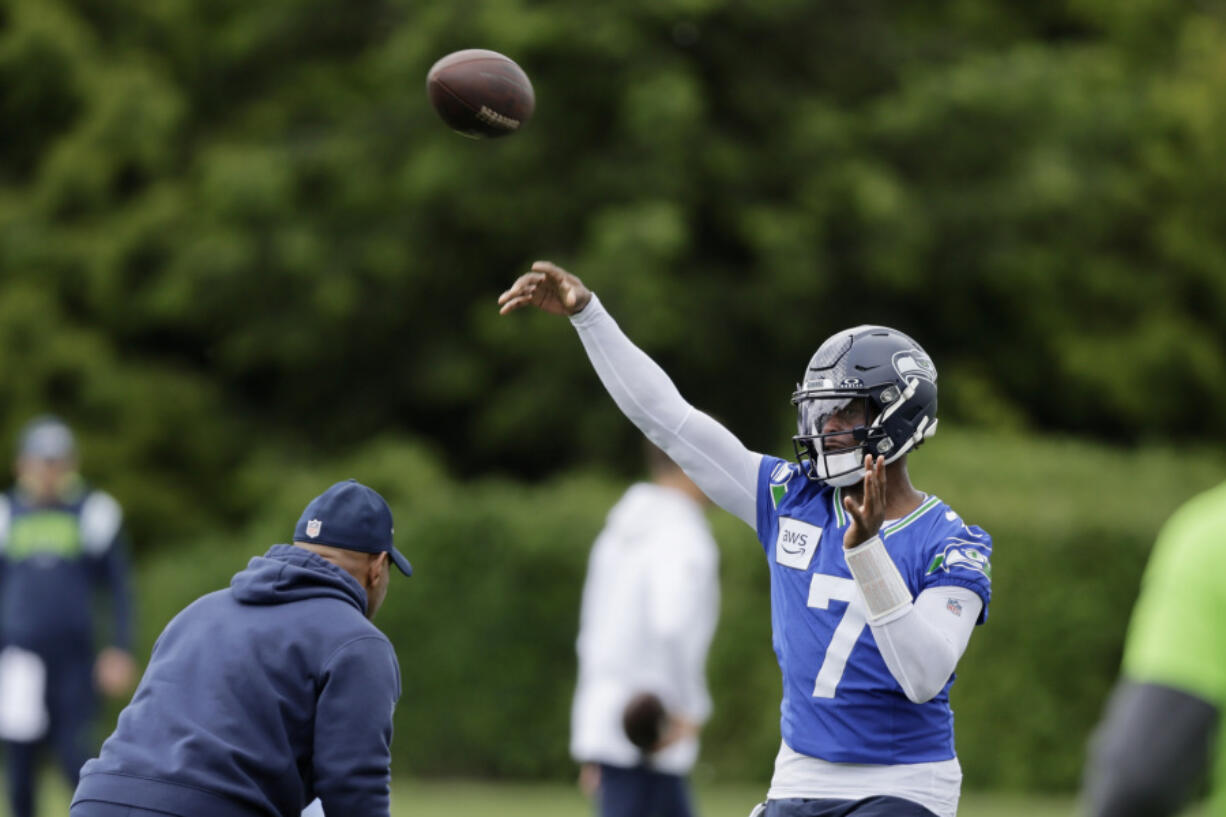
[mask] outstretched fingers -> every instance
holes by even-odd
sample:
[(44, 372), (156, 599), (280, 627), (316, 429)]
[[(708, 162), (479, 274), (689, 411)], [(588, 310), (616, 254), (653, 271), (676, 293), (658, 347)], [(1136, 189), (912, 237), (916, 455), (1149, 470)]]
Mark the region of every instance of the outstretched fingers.
[(572, 315), (584, 308), (591, 299), (592, 295), (577, 277), (551, 262), (539, 261), (533, 263), (531, 271), (520, 276), (511, 287), (499, 297), (500, 315), (528, 306), (532, 306), (552, 314)]
[(865, 456), (864, 498), (865, 516), (871, 517), (876, 513), (884, 513), (885, 504), (886, 484), (884, 457), (879, 456), (875, 459), (870, 455)]
[(559, 282), (563, 280), (567, 274), (565, 270), (552, 262), (545, 260), (538, 260), (533, 263), (531, 267), (532, 271), (549, 275)]
[(845, 535), (844, 542), (845, 547), (852, 547), (866, 541), (877, 533), (884, 519), (886, 503), (886, 481), (884, 457), (874, 458), (870, 455), (866, 455), (864, 461), (864, 477), (860, 494), (858, 498), (853, 495), (844, 496), (843, 503), (852, 521)]
[(506, 314), (520, 308), (533, 304), (538, 292), (538, 287), (545, 278), (545, 274), (538, 272), (530, 272), (522, 275), (505, 291), (499, 296), (498, 301), (500, 314)]

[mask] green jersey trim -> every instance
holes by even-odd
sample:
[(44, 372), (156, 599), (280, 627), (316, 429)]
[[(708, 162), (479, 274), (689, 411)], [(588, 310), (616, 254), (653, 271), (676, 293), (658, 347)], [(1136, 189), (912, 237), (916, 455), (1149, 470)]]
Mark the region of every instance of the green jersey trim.
[(885, 527), (881, 532), (882, 536), (888, 536), (907, 527), (915, 522), (928, 511), (940, 504), (939, 498), (935, 496), (931, 496), (917, 508), (905, 517), (890, 525)]
[(848, 523), (846, 512), (842, 500), (842, 488), (836, 487), (833, 492), (832, 498), (833, 508), (833, 515), (836, 521), (836, 527), (839, 528), (845, 527)]

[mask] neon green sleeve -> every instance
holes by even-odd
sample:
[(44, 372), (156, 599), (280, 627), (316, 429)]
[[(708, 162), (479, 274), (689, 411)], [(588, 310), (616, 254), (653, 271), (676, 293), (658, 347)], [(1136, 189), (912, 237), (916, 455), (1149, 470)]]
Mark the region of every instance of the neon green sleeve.
[(1147, 566), (1126, 641), (1122, 673), (1134, 681), (1163, 684), (1195, 695), (1221, 708), (1226, 702), (1226, 630), (1221, 623), (1226, 620), (1226, 484), (1195, 498), (1174, 514), (1160, 533)]

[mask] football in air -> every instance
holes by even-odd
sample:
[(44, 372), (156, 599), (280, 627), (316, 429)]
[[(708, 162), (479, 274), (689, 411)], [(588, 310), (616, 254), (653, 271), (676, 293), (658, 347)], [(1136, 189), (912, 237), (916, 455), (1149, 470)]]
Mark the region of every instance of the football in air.
[(451, 53), (438, 60), (427, 74), (427, 93), (431, 104), (446, 124), (459, 133), (472, 138), (493, 138), (517, 133), (533, 114), (535, 101), (533, 87), (526, 73), (511, 59), (494, 51), (479, 49), (468, 49)]

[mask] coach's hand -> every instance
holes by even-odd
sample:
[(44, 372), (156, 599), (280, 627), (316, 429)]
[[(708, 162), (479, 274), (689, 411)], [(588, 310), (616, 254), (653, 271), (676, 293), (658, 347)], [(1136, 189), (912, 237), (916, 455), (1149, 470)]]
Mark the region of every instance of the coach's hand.
[(701, 728), (698, 723), (677, 715), (670, 715), (663, 735), (652, 751), (659, 751), (681, 740), (698, 736)]
[(131, 655), (127, 651), (114, 647), (108, 647), (101, 650), (96, 659), (94, 670), (96, 686), (108, 697), (117, 698), (127, 696), (133, 689), (137, 676), (137, 667)]
[(886, 478), (884, 457), (878, 456), (875, 461), (871, 455), (866, 455), (864, 460), (865, 474), (859, 499), (849, 494), (843, 497), (843, 503), (852, 520), (844, 536), (844, 548), (850, 549), (867, 541), (877, 534), (883, 524), (886, 505)]
[(578, 779), (578, 785), (581, 791), (586, 797), (591, 798), (595, 797), (599, 789), (601, 776), (599, 764), (594, 763), (585, 763), (580, 766), (580, 771)]
[(576, 276), (548, 261), (537, 261), (532, 266), (531, 271), (519, 277), (510, 288), (500, 295), (498, 302), (500, 306), (500, 314), (507, 314), (523, 307), (532, 306), (547, 312), (560, 315), (572, 315), (582, 310), (590, 301), (592, 294)]

